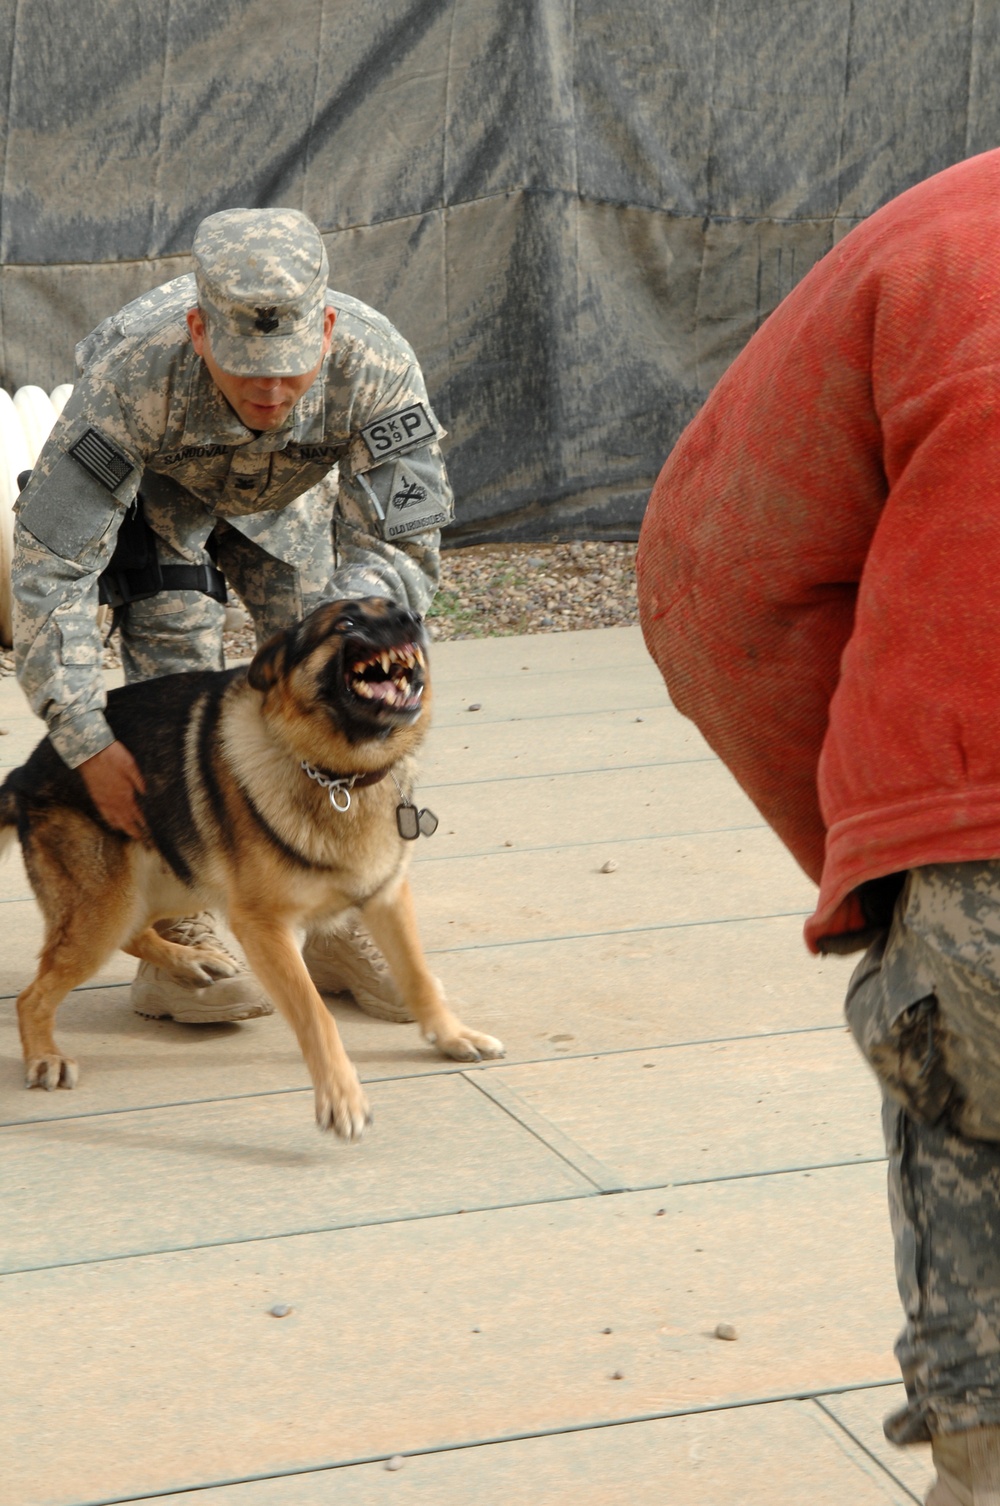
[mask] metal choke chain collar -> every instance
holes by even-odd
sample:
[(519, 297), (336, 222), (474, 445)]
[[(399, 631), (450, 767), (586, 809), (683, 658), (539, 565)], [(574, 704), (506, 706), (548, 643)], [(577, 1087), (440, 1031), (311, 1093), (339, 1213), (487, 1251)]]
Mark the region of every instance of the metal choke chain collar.
[[(405, 797), (394, 773), (388, 770), (400, 798), (396, 811), (397, 830), (404, 840), (416, 840), (421, 834), (428, 837), (434, 834), (439, 824), (439, 818), (428, 808), (417, 809), (416, 805)], [(355, 784), (376, 782), (371, 777), (359, 774), (345, 776), (329, 775), (302, 760), (300, 766), (307, 775), (327, 790), (331, 806), (341, 814), (351, 808), (351, 791)], [(382, 778), (384, 773), (378, 773), (375, 778)], [(337, 797), (343, 797), (343, 804)]]
[[(346, 776), (330, 776), (315, 768), (303, 759), (300, 765), (307, 775), (327, 790), (330, 802), (334, 809), (342, 813), (347, 811), (351, 805), (351, 790), (360, 776), (356, 775)], [(338, 803), (337, 794), (343, 795), (345, 804)]]

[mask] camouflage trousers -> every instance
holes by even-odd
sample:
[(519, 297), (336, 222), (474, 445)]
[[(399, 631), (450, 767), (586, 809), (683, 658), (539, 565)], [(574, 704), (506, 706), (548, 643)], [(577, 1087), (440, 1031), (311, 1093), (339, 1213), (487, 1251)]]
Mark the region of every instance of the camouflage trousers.
[[(223, 605), (197, 590), (168, 590), (130, 604), (121, 627), (120, 643), (125, 680), (130, 683), (182, 671), (223, 668)], [(217, 564), (231, 589), (240, 597), (252, 617), (258, 645), (339, 593), (332, 580), (332, 554), (328, 548), (319, 548), (314, 555), (293, 566), (280, 560), (221, 520), (213, 528)], [(157, 553), (162, 564), (189, 563), (192, 555), (178, 551), (158, 536)], [(350, 581), (346, 588), (362, 594), (387, 594), (374, 575), (371, 583)]]
[(851, 978), (846, 1001), (847, 1022), (883, 1087), (883, 1124), (889, 1160), (889, 1205), (895, 1244), (896, 1276), (907, 1323), (895, 1346), (907, 1392), (906, 1406), (885, 1420), (885, 1435), (898, 1444), (1000, 1423), (1000, 860), (924, 867), (909, 873), (889, 930), (873, 944)]

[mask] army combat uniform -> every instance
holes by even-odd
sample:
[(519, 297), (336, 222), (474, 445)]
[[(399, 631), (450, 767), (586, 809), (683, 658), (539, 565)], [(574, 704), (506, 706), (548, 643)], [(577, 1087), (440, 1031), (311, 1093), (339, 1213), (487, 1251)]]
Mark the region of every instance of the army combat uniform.
[(895, 1347), (908, 1393), (906, 1406), (886, 1420), (886, 1434), (899, 1444), (922, 1441), (937, 1434), (1000, 1425), (1000, 1092), (1000, 862), (990, 861), (922, 866), (908, 873), (890, 927), (879, 934), (853, 974), (846, 1000), (847, 1022), (883, 1087), (883, 1124), (889, 1158), (889, 1201), (896, 1248), (896, 1276), (907, 1324)]
[(178, 278), (132, 302), (94, 331), (76, 348), (81, 375), (16, 507), (14, 570), (16, 672), (34, 711), (47, 721), (53, 744), (73, 768), (114, 741), (102, 711), (101, 646), (96, 620), (99, 577), (110, 562), (121, 523), (140, 494), (161, 566), (186, 567), (203, 588), (169, 589), (130, 604), (122, 624), (121, 647), (127, 681), (185, 670), (222, 667), (222, 603), (205, 592), (219, 569), (252, 614), (259, 642), (329, 598), (386, 594), (424, 613), (437, 587), (440, 529), (452, 516), (453, 500), (439, 443), (441, 434), (413, 351), (384, 317), (354, 298), (328, 290), (325, 301), (337, 311), (333, 342), (318, 377), (278, 429), (256, 433), (239, 421), (192, 346), (184, 316), (199, 301), (194, 275)]

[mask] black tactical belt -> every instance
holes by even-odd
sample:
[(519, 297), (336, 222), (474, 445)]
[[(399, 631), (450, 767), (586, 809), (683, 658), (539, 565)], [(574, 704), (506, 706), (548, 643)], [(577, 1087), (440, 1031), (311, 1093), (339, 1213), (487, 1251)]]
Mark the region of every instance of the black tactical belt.
[(227, 598), (225, 577), (217, 567), (208, 563), (197, 565), (160, 565), (157, 561), (143, 567), (115, 568), (113, 561), (99, 577), (99, 602), (116, 609), (165, 591), (196, 590), (224, 604)]
[(99, 602), (118, 611), (133, 602), (167, 591), (196, 590), (222, 603), (226, 602), (226, 583), (222, 572), (211, 562), (183, 565), (161, 564), (157, 556), (156, 538), (145, 517), (141, 494), (128, 510), (120, 525), (114, 552), (108, 565), (99, 577)]

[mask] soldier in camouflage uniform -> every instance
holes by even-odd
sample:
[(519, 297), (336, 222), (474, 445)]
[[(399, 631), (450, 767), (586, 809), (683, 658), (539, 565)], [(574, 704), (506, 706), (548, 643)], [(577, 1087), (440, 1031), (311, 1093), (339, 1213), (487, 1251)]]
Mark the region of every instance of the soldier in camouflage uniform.
[[(106, 722), (97, 613), (101, 576), (134, 598), (119, 612), (123, 666), (127, 682), (185, 670), (221, 668), (226, 581), (253, 617), (258, 643), (328, 599), (383, 594), (424, 613), (437, 589), (440, 529), (452, 516), (453, 500), (439, 443), (441, 434), (413, 351), (384, 317), (354, 298), (329, 290), (326, 252), (316, 226), (295, 210), (232, 210), (209, 216), (198, 228), (193, 247), (194, 270), (135, 300), (97, 328), (77, 349), (80, 377), (18, 501), (13, 572), (15, 659), (19, 682), (66, 764), (79, 769), (97, 806), (113, 826), (141, 836), (139, 771)], [(356, 922), (337, 935), (309, 938), (304, 952), (316, 984), (330, 991), (350, 990), (368, 1012), (388, 1018), (409, 1018), (375, 947)], [(204, 988), (183, 987), (143, 962), (132, 989), (138, 1012), (193, 1022), (250, 1018), (272, 1008), (245, 969)], [(107, 573), (124, 519), (133, 517), (139, 498), (147, 526), (153, 578)], [(172, 940), (220, 944), (203, 914), (167, 929)]]

